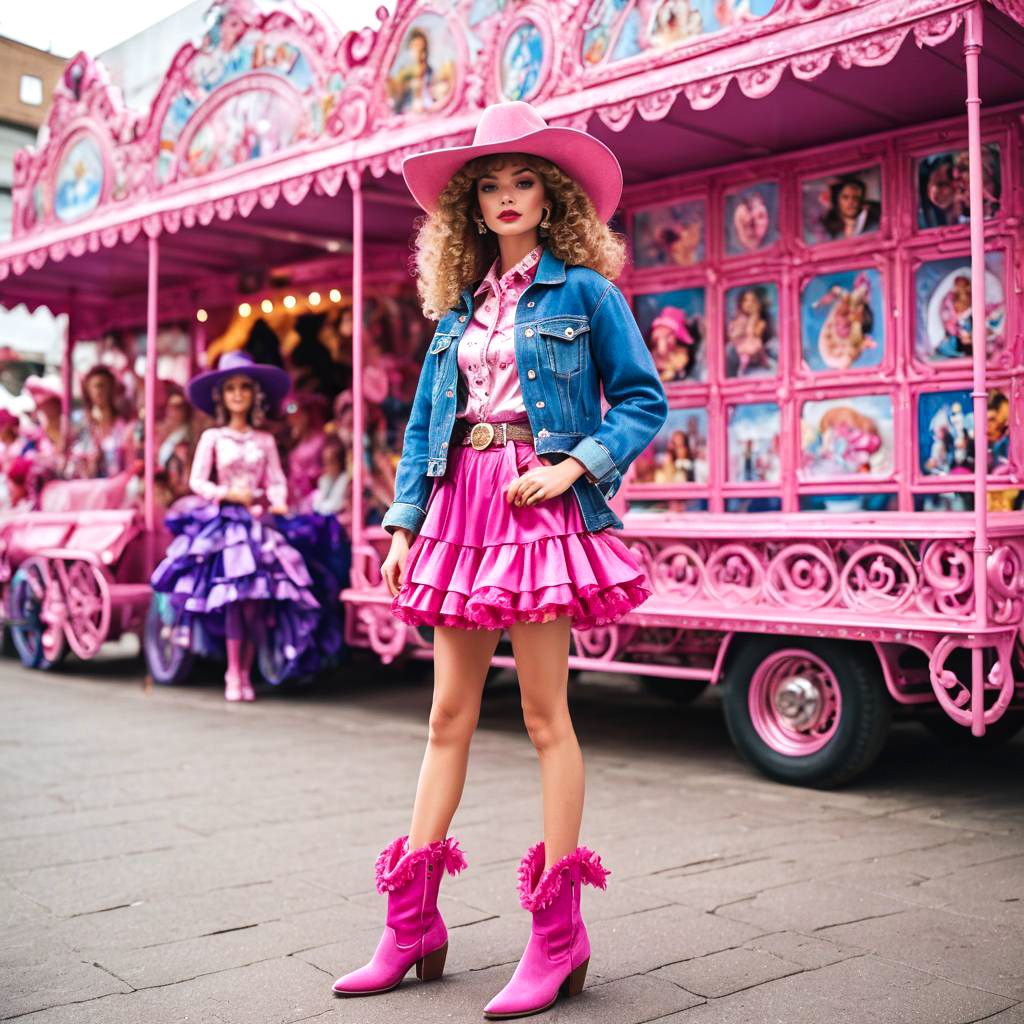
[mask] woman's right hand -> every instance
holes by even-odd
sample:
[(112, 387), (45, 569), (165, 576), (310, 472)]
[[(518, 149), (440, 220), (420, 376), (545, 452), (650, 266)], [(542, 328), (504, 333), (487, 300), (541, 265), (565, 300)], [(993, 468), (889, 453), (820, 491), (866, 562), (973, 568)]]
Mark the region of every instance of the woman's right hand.
[(247, 489), (238, 489), (229, 491), (225, 496), (225, 500), (229, 502), (239, 504), (247, 507), (251, 505), (253, 500), (252, 492)]
[(404, 528), (399, 527), (393, 532), (391, 545), (388, 555), (383, 563), (381, 572), (392, 597), (396, 596), (403, 579), (405, 566), (413, 536), (412, 532)]

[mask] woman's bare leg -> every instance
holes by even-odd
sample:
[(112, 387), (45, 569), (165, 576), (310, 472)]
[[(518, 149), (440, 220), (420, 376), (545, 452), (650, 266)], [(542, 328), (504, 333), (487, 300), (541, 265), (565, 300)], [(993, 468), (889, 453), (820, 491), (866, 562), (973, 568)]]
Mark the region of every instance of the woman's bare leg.
[(572, 723), (567, 700), (570, 617), (562, 616), (547, 623), (516, 623), (508, 629), (515, 657), (521, 693), (524, 723), (539, 756), (543, 801), (543, 815), (546, 869), (577, 848), (584, 801), (584, 769), (582, 755)]
[(449, 826), (460, 801), (466, 777), (470, 745), (479, 717), (482, 692), (490, 662), (501, 634), (500, 630), (471, 630), (439, 626), (434, 629), (434, 655), (435, 677), (427, 744), (420, 771), (408, 841), (409, 850), (446, 838)]

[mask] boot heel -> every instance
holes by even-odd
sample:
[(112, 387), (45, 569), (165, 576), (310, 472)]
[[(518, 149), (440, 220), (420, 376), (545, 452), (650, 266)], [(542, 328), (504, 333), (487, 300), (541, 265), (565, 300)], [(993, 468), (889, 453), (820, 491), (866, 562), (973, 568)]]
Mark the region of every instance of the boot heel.
[(416, 977), (424, 981), (437, 980), (443, 973), (448, 945), (447, 940), (445, 944), (416, 962)]
[(563, 987), (567, 992), (568, 997), (575, 996), (582, 992), (589, 962), (589, 958), (572, 971), (566, 980)]

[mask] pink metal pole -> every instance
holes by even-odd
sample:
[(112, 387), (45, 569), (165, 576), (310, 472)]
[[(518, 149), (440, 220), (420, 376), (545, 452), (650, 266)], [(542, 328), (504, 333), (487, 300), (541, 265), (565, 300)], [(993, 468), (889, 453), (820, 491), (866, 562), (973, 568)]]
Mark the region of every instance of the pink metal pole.
[(201, 369), (205, 369), (206, 325), (197, 321), (193, 321), (189, 351), (189, 377), (193, 376)]
[(71, 418), (73, 395), (73, 352), (77, 327), (76, 293), (72, 291), (70, 298), (65, 335), (64, 356), (61, 369), (63, 400), (61, 423), (61, 450), (59, 454), (60, 464), (63, 471), (63, 462), (70, 444)]
[[(988, 467), (986, 363), (987, 359), (986, 282), (979, 77), (979, 57), (982, 46), (983, 16), (981, 3), (966, 11), (964, 45), (967, 80), (967, 105), (969, 161), (969, 195), (972, 295), (972, 335), (975, 478), (974, 490), (975, 512), (974, 573), (976, 626), (981, 630), (987, 626), (987, 559), (991, 550), (988, 539), (987, 509), (987, 473)], [(973, 649), (972, 654), (972, 733), (977, 736), (983, 735), (983, 689), (984, 683), (982, 649)]]
[(353, 454), (352, 491), (352, 533), (351, 542), (354, 550), (358, 550), (362, 542), (363, 524), (364, 418), (363, 395), (363, 242), (363, 199), (361, 189), (361, 177), (357, 172), (348, 176), (352, 190), (353, 212), (352, 312), (353, 318)]
[(144, 386), (144, 496), (145, 524), (148, 535), (152, 539), (156, 526), (156, 511), (154, 481), (156, 452), (155, 447), (155, 410), (157, 355), (157, 298), (159, 257), (157, 237), (151, 237), (148, 241), (148, 278), (146, 335), (147, 339)]

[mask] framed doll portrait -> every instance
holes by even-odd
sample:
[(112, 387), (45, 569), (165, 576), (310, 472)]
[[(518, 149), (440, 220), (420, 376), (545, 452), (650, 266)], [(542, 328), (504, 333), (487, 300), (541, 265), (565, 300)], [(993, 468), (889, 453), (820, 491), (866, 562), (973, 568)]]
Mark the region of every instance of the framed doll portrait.
[(775, 182), (767, 181), (748, 185), (725, 194), (724, 205), (725, 254), (729, 256), (746, 255), (768, 249), (779, 240), (779, 185)]
[(779, 290), (776, 284), (768, 282), (730, 287), (725, 293), (724, 357), (726, 378), (776, 376), (778, 368), (778, 326)]
[(729, 405), (727, 433), (728, 468), (727, 479), (731, 482), (777, 482), (781, 476), (780, 452), (781, 448), (781, 418), (778, 404), (770, 402)]
[(882, 284), (879, 272), (873, 268), (834, 271), (816, 276), (807, 281), (801, 292), (800, 310), (803, 363), (813, 373), (867, 369), (882, 364), (885, 353), (885, 326)]
[(666, 485), (705, 484), (708, 478), (708, 414), (705, 408), (670, 409), (664, 424), (652, 442), (636, 459), (632, 483)]
[[(917, 401), (918, 467), (923, 477), (944, 477), (960, 475), (973, 475), (975, 468), (975, 420), (970, 389), (960, 389), (921, 393)], [(985, 427), (988, 451), (988, 473), (996, 476), (1009, 474), (1010, 408), (1008, 396), (1004, 390), (994, 387), (988, 391)]]
[(669, 266), (692, 266), (705, 260), (706, 204), (705, 199), (693, 199), (637, 211), (633, 216), (633, 264), (638, 268)]
[[(938, 152), (916, 160), (917, 202), (917, 223), (919, 228), (929, 228), (969, 223), (969, 162), (967, 149)], [(996, 216), (1001, 208), (1002, 181), (999, 146), (995, 143), (988, 143), (982, 146), (982, 201), (985, 220)]]
[[(914, 296), (916, 320), (914, 330), (916, 356), (920, 361), (932, 363), (971, 357), (973, 350), (973, 284), (969, 256), (927, 261), (918, 266), (914, 275)], [(1004, 354), (1006, 346), (1006, 312), (1004, 283), (1005, 257), (1003, 252), (996, 250), (985, 253), (985, 330), (988, 358), (994, 359)]]
[(705, 334), (705, 289), (700, 286), (634, 296), (634, 303), (637, 321), (651, 351), (661, 381), (666, 384), (687, 381), (703, 381), (706, 377)]
[(801, 211), (803, 241), (810, 246), (834, 241), (849, 240), (876, 233), (880, 228), (882, 209), (882, 168), (878, 165), (803, 181), (801, 187)]
[(801, 408), (801, 476), (805, 478), (834, 478), (859, 475), (887, 476), (893, 472), (893, 403), (889, 395), (855, 395), (818, 401), (805, 401)]

